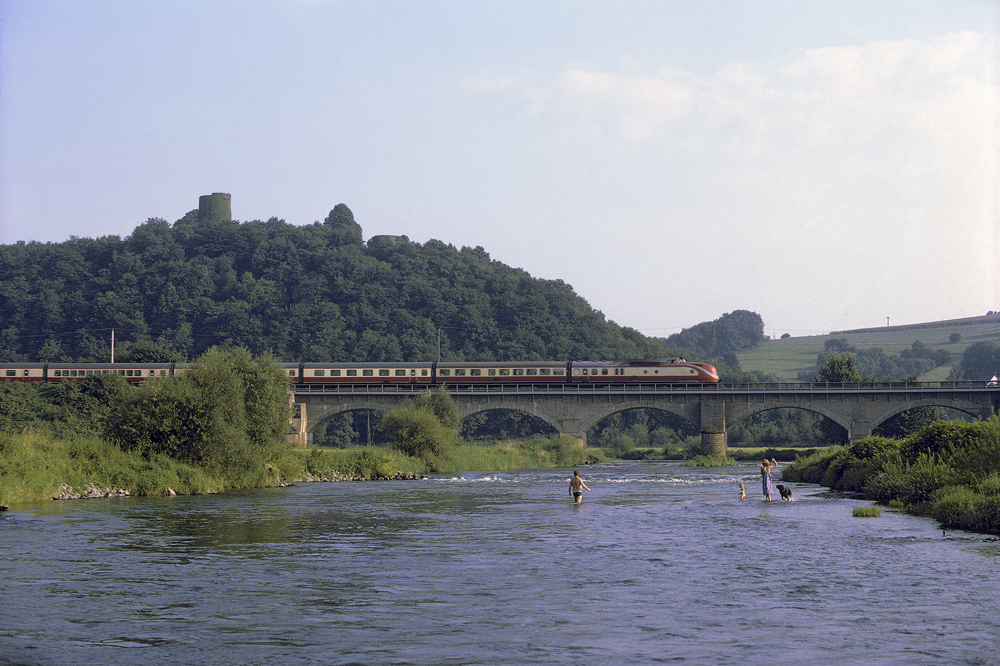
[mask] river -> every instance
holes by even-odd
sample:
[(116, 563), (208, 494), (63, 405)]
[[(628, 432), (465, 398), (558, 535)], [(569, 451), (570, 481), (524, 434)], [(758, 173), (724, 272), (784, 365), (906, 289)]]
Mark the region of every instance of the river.
[[(805, 484), (793, 484), (793, 502), (763, 502), (756, 466), (693, 469), (671, 463), (613, 463), (580, 468), (590, 491), (579, 506), (567, 498), (569, 471), (544, 469), (438, 475), (419, 481), (323, 483), (211, 496), (70, 501), (18, 506), (0, 516), (0, 664), (50, 665), (477, 664), (996, 664), (1000, 663), (1000, 541), (983, 535), (942, 531), (933, 521), (886, 510), (877, 518), (854, 518), (852, 507), (870, 504)], [(746, 483), (748, 500), (739, 500), (739, 481)]]

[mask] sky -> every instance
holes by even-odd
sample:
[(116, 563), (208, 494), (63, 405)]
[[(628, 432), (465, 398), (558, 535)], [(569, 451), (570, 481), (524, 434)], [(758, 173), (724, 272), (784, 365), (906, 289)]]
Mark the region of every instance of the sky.
[(800, 335), (982, 315), (1000, 305), (1000, 0), (393, 0), (0, 0), (0, 244), (128, 235), (151, 217), (174, 222), (198, 206), (199, 195), (229, 192), (234, 220), (276, 219), (300, 226), (323, 220), (337, 203), (348, 204), (367, 238), (384, 233), (485, 249), (492, 258), (543, 279), (564, 281), (610, 320), (660, 338), (742, 308), (762, 315), (767, 336)]

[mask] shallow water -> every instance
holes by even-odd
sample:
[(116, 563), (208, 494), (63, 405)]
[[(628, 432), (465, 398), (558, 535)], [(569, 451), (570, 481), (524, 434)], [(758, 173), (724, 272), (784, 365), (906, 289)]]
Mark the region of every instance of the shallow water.
[[(853, 518), (852, 507), (866, 504), (805, 484), (792, 484), (794, 501), (764, 503), (755, 466), (719, 469), (684, 468), (676, 464), (630, 463), (581, 468), (590, 491), (578, 507), (569, 500), (567, 469), (438, 475), (423, 481), (303, 484), (290, 488), (201, 497), (75, 501), (16, 507), (0, 519), (0, 664), (653, 664), (658, 663), (735, 664), (781, 662), (805, 664), (994, 664), (1000, 662), (1000, 542), (981, 535), (942, 531), (932, 521), (885, 510), (880, 518)], [(746, 483), (748, 500), (739, 501), (738, 481)]]

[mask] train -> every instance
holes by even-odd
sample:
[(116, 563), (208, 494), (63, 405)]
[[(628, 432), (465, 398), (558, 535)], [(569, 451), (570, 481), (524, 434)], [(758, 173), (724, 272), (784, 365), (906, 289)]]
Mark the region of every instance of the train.
[[(298, 362), (279, 363), (290, 383), (297, 385), (363, 384), (417, 384), (455, 386), (479, 384), (591, 384), (719, 382), (718, 372), (712, 364), (686, 361), (682, 358), (615, 361), (411, 362), (384, 363)], [(91, 375), (118, 374), (131, 383), (138, 383), (153, 377), (173, 376), (184, 371), (190, 363), (50, 363), (0, 363), (0, 381), (44, 382), (81, 381)]]

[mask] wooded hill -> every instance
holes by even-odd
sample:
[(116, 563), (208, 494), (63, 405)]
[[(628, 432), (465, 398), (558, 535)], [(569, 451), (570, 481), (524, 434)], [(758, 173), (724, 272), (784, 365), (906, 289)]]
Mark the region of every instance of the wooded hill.
[[(109, 360), (111, 329), (116, 330), (116, 360), (189, 360), (213, 346), (243, 346), (256, 354), (269, 351), (280, 361), (409, 361), (437, 359), (439, 334), (442, 360), (626, 359), (672, 356), (667, 344), (606, 320), (564, 282), (541, 280), (494, 260), (482, 247), (457, 249), (434, 239), (420, 246), (404, 237), (374, 237), (366, 243), (349, 207), (340, 203), (322, 223), (296, 227), (278, 219), (242, 223), (193, 211), (174, 223), (152, 218), (125, 237), (76, 238), (60, 243), (21, 242), (0, 247), (0, 361), (57, 361), (97, 362)], [(168, 351), (173, 359), (150, 358)]]

